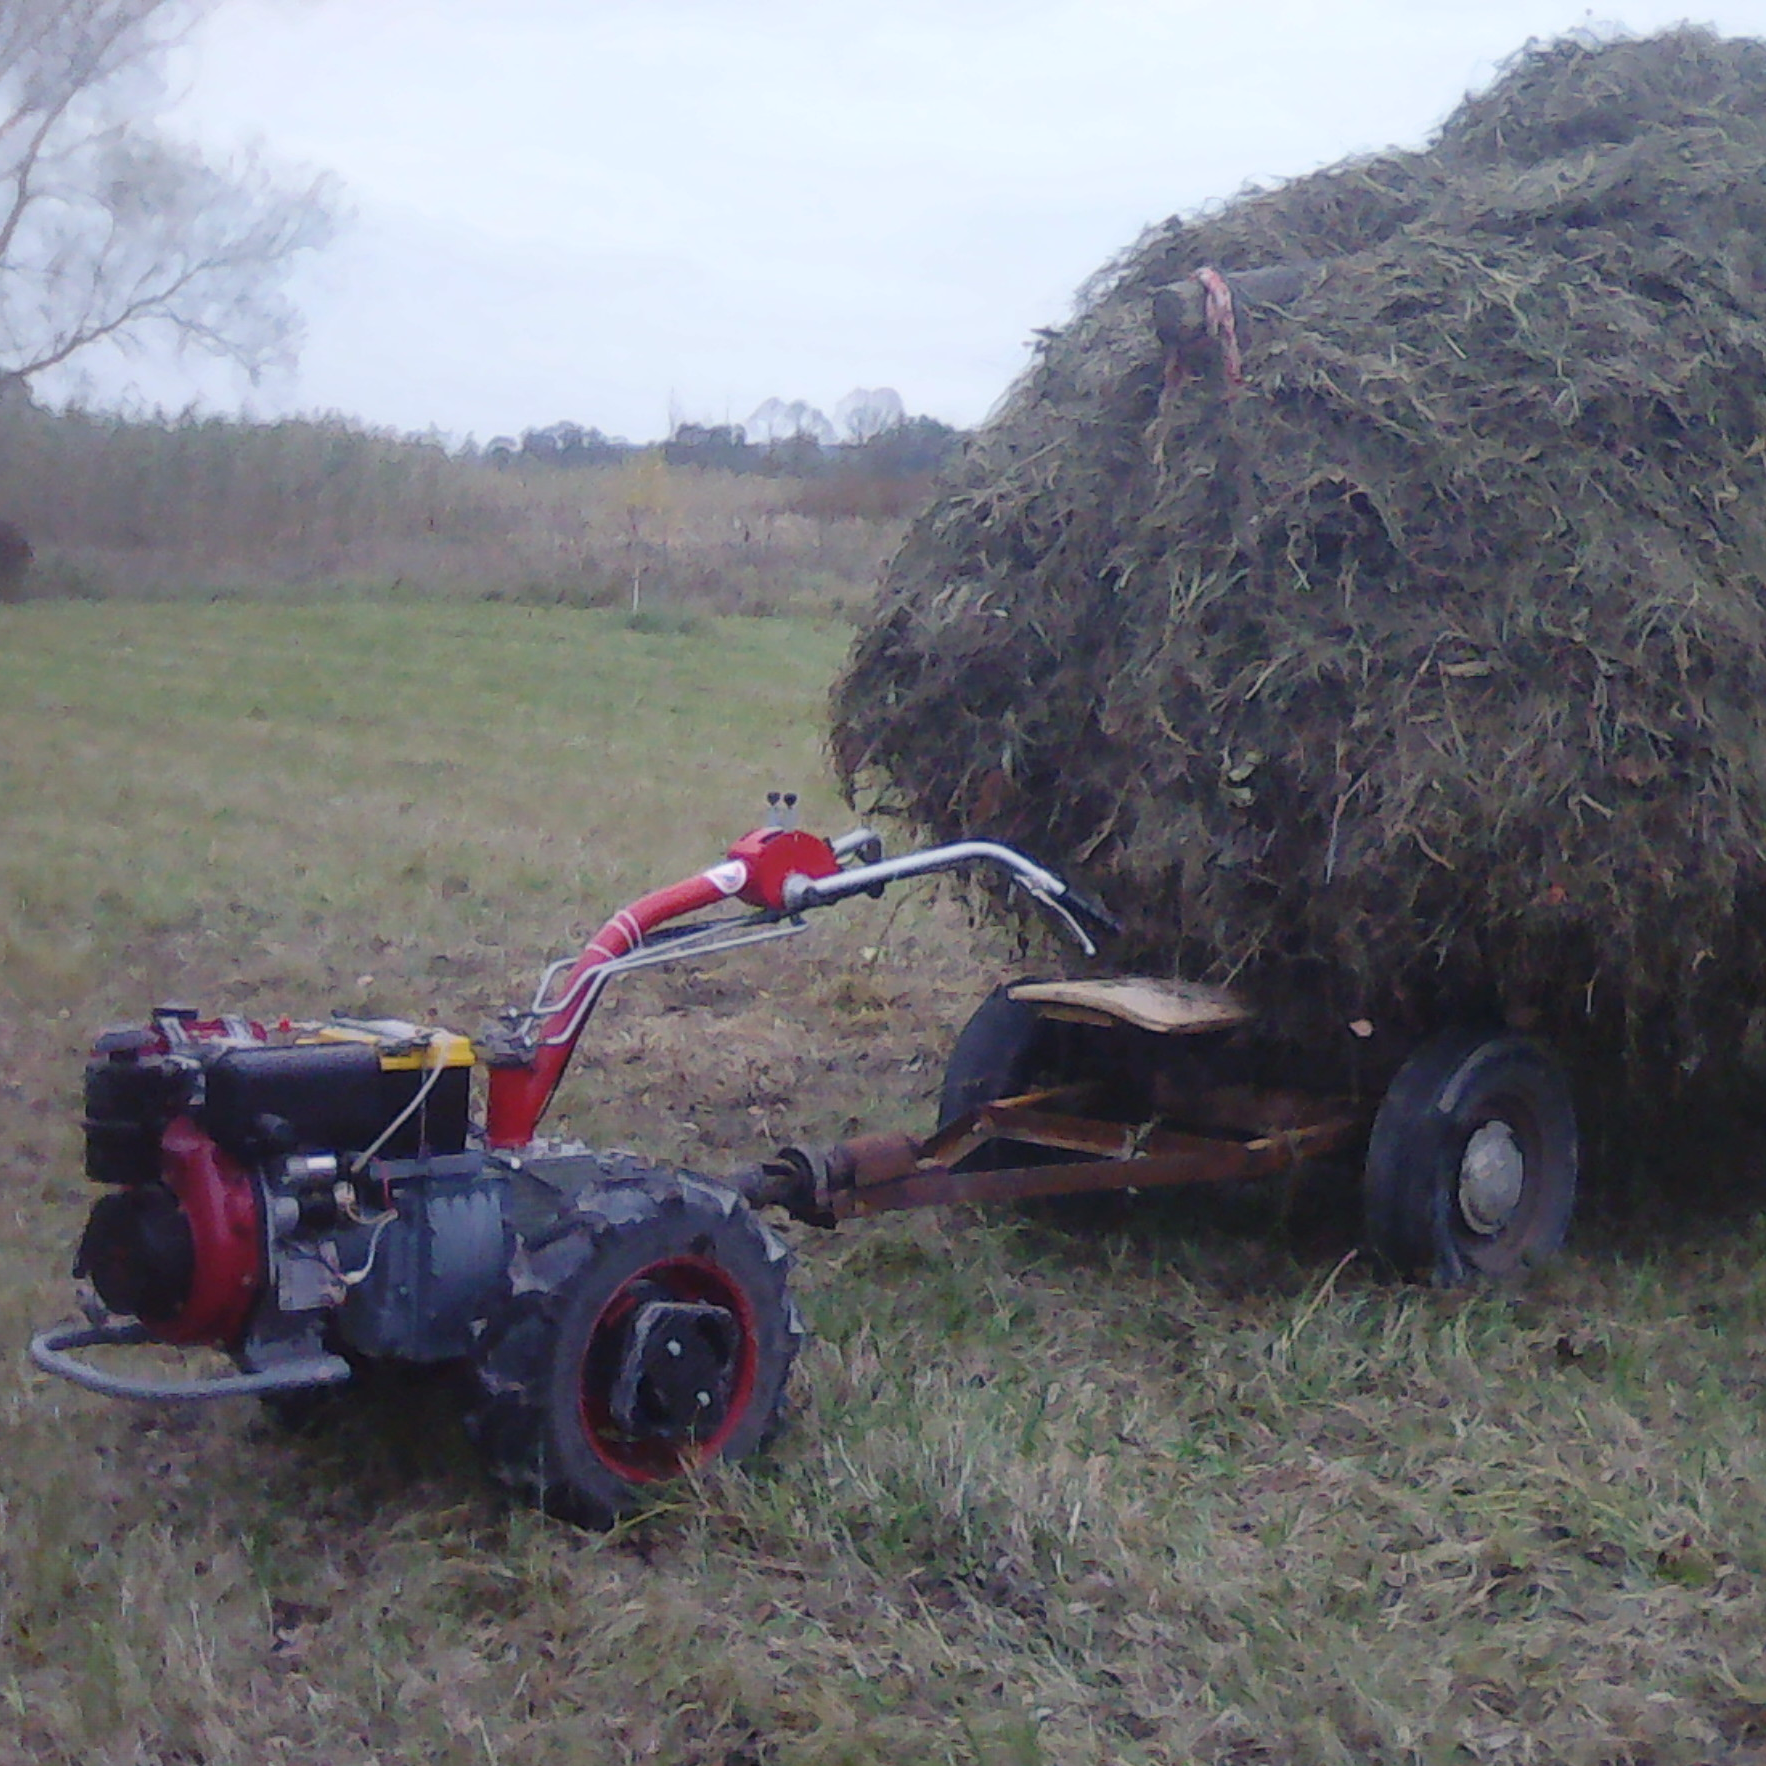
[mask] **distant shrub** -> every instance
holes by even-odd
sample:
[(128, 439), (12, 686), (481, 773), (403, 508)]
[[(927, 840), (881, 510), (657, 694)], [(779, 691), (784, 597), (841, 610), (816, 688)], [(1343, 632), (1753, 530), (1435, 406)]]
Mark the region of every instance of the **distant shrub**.
[(837, 470), (827, 476), (803, 482), (794, 488), (789, 505), (794, 513), (816, 520), (849, 520), (894, 521), (913, 515), (929, 498), (934, 480), (930, 474), (902, 478), (878, 477), (847, 470)]
[(35, 556), (34, 551), (21, 528), (11, 521), (0, 520), (0, 601), (21, 599), (22, 586)]
[(677, 606), (643, 607), (627, 614), (623, 623), (628, 630), (640, 634), (658, 636), (692, 636), (704, 630), (705, 622), (703, 615), (688, 608)]
[(807, 477), (792, 495), (790, 506), (797, 512), (816, 520), (899, 520), (914, 514), (929, 499), (938, 470), (962, 448), (962, 433), (929, 417), (914, 417), (886, 428), (863, 440), (829, 452), (821, 473)]

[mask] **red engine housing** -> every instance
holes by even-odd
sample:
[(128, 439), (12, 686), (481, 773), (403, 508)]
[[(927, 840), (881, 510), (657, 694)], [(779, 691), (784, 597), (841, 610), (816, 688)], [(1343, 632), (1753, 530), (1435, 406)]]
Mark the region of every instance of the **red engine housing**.
[(150, 1322), (151, 1335), (168, 1343), (235, 1348), (243, 1338), (264, 1283), (264, 1226), (257, 1187), (249, 1175), (186, 1116), (171, 1121), (162, 1138), (162, 1179), (177, 1198), (190, 1230), (194, 1256), (190, 1291), (180, 1310), (170, 1319)]
[(265, 1223), (259, 1183), (239, 1158), (225, 1150), (197, 1119), (205, 1058), (218, 1050), (266, 1047), (269, 1038), (261, 1025), (239, 1018), (203, 1020), (186, 1007), (163, 1007), (146, 1027), (105, 1031), (94, 1046), (85, 1074), (86, 1170), (107, 1192), (95, 1205), (81, 1242), (76, 1272), (90, 1275), (102, 1301), (115, 1312), (138, 1317), (150, 1336), (173, 1344), (234, 1348), (243, 1341), (267, 1280)]

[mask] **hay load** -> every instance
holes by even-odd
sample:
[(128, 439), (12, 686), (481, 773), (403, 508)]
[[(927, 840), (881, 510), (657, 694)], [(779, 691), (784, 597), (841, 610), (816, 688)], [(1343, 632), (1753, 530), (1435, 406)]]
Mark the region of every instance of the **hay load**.
[(1325, 1044), (1364, 1018), (1398, 1041), (1452, 1017), (1493, 1010), (1653, 1078), (1688, 1073), (1741, 1041), (1766, 990), (1766, 44), (1684, 28), (1647, 40), (1570, 39), (1525, 49), (1490, 90), (1463, 103), (1426, 150), (1352, 162), (1154, 229), (1084, 295), (907, 538), (835, 694), (834, 753), (850, 789), (944, 837), (981, 833), (1020, 844), (1096, 889), (1128, 923), (1121, 959), (1237, 983), (1288, 1037)]

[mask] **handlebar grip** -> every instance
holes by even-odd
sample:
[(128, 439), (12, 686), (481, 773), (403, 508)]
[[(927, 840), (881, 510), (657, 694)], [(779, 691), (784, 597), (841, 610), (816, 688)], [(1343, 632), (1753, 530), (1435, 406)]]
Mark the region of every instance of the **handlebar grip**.
[(1120, 934), (1123, 929), (1123, 922), (1099, 901), (1067, 883), (1062, 901), (1073, 913), (1102, 930), (1114, 934)]

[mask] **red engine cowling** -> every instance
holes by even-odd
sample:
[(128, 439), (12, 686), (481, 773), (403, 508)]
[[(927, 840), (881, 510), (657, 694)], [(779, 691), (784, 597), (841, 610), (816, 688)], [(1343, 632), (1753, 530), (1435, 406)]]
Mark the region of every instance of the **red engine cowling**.
[(86, 1070), (87, 1175), (113, 1187), (94, 1205), (80, 1243), (74, 1274), (89, 1277), (109, 1311), (139, 1319), (153, 1337), (168, 1343), (236, 1348), (242, 1340), (264, 1285), (264, 1228), (258, 1184), (187, 1113), (201, 1073), (200, 1049), (262, 1041), (263, 1029), (236, 1021), (196, 1022), (192, 1013), (159, 1013), (150, 1029), (108, 1033), (99, 1040)]

